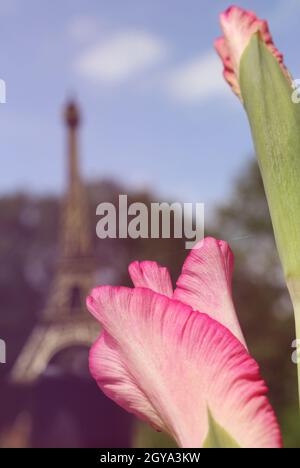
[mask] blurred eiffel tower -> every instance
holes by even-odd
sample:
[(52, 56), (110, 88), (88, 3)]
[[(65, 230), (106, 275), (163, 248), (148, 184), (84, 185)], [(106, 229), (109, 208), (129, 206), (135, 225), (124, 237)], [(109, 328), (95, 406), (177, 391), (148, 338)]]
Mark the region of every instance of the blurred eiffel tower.
[(77, 346), (89, 346), (95, 339), (99, 331), (97, 324), (86, 311), (85, 304), (85, 298), (94, 281), (95, 264), (92, 255), (91, 233), (89, 227), (88, 205), (85, 189), (82, 183), (78, 166), (78, 157), (77, 136), (80, 119), (78, 108), (74, 102), (68, 102), (65, 111), (65, 120), (68, 136), (68, 186), (63, 205), (60, 238), (60, 255), (55, 276), (45, 308), (40, 321), (36, 326), (20, 354), (12, 370), (11, 378), (14, 383), (30, 384), (43, 374), (52, 358), (61, 351), (67, 348)]

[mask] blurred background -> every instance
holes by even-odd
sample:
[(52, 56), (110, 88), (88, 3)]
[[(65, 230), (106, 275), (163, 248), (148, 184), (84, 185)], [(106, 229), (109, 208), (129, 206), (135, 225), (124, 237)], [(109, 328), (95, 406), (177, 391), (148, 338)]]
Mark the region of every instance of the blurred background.
[[(235, 254), (234, 296), (239, 317), (251, 352), (258, 361), (270, 391), (270, 398), (280, 421), (286, 447), (300, 447), (300, 437), (296, 389), (296, 367), (291, 360), (291, 344), (295, 334), (291, 306), (282, 278), (264, 194), (254, 155), (248, 123), (240, 103), (223, 81), (221, 65), (213, 49), (213, 41), (220, 33), (217, 15), (229, 5), (227, 1), (167, 0), (90, 1), (76, 0), (47, 3), (35, 0), (0, 0), (1, 37), (0, 46), (0, 78), (6, 81), (6, 104), (0, 104), (1, 147), (0, 197), (0, 336), (7, 343), (7, 363), (0, 366), (0, 447), (171, 447), (172, 441), (135, 420), (100, 393), (88, 372), (88, 349), (98, 332), (97, 326), (85, 312), (84, 297), (91, 285), (104, 283), (130, 285), (127, 270), (128, 262), (138, 259), (153, 259), (169, 267), (174, 283), (187, 252), (183, 240), (96, 239), (96, 206), (102, 201), (117, 203), (118, 194), (128, 194), (129, 201), (205, 202), (206, 235), (213, 235), (228, 240)], [(277, 46), (285, 55), (285, 62), (296, 79), (300, 73), (298, 48), (300, 0), (257, 1), (235, 1), (268, 20)]]

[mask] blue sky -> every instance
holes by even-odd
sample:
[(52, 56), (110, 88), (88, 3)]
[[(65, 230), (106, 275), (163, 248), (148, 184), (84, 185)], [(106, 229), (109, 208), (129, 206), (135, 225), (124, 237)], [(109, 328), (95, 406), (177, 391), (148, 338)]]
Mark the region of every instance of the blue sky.
[[(84, 120), (81, 133), (81, 159), (85, 178), (91, 179), (111, 177), (136, 188), (149, 187), (160, 196), (186, 202), (195, 201), (204, 202), (209, 206), (227, 199), (234, 179), (252, 154), (252, 144), (247, 121), (240, 103), (223, 82), (221, 75), (221, 68), (212, 46), (214, 40), (220, 33), (217, 14), (231, 4), (227, 1), (173, 0), (54, 0), (50, 2), (38, 0), (0, 0), (0, 63), (0, 78), (5, 80), (7, 88), (7, 103), (0, 106), (1, 148), (0, 192), (5, 193), (17, 190), (27, 190), (37, 193), (62, 192), (64, 185), (65, 168), (64, 147), (64, 131), (61, 118), (62, 106), (68, 96), (75, 95), (81, 106)], [(299, 43), (300, 39), (299, 22), (300, 0), (273, 0), (269, 1), (237, 1), (236, 4), (255, 10), (258, 15), (268, 19), (277, 46), (285, 55), (285, 61), (295, 77), (300, 76)]]

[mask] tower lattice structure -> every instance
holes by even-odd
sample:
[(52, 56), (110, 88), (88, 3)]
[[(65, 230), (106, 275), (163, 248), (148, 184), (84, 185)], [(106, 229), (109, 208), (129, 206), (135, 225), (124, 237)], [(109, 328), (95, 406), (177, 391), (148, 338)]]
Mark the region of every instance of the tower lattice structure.
[(60, 232), (60, 254), (57, 264), (55, 276), (51, 286), (46, 304), (40, 320), (31, 333), (13, 368), (11, 377), (14, 382), (28, 384), (34, 382), (46, 369), (52, 358), (58, 353), (69, 347), (78, 346), (90, 346), (99, 333), (98, 325), (88, 313), (85, 306), (85, 299), (89, 291), (94, 284), (95, 270), (95, 262), (92, 255), (92, 242), (89, 221), (89, 212), (86, 191), (80, 175), (78, 156), (78, 131), (80, 124), (79, 110), (74, 102), (69, 102), (66, 107), (64, 116), (67, 129), (67, 140), (68, 174), (67, 189), (63, 201)]

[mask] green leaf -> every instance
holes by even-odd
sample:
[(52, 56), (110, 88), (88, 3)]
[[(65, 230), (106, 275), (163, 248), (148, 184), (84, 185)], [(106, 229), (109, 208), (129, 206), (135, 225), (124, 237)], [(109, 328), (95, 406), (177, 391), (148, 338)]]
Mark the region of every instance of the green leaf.
[(203, 448), (240, 448), (237, 442), (228, 434), (226, 430), (221, 427), (215, 420), (212, 415), (208, 408), (208, 417), (209, 427), (208, 434), (206, 438), (204, 443)]
[(300, 278), (300, 104), (293, 103), (292, 98), (293, 89), (290, 82), (283, 72), (277, 60), (269, 50), (258, 34), (255, 34), (243, 54), (240, 65), (239, 76), (241, 91), (246, 111), (248, 115), (270, 211), (277, 245), (286, 279)]

